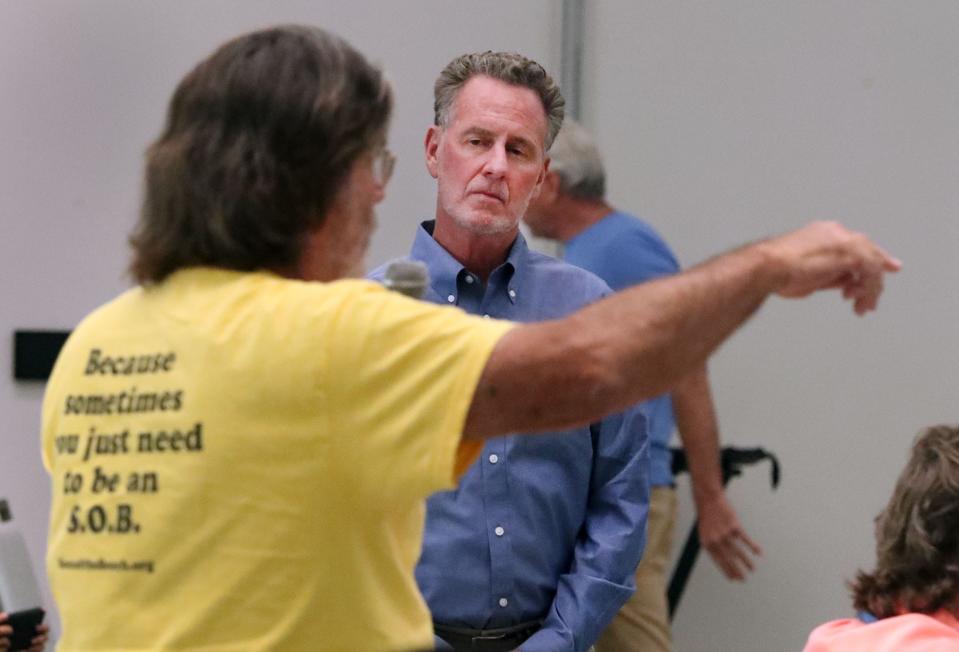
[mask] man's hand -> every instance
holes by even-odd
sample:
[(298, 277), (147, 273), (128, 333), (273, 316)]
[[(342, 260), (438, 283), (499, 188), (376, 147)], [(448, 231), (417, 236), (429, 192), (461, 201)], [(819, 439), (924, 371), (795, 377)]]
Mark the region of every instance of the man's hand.
[(754, 570), (753, 558), (762, 555), (762, 549), (746, 533), (742, 527), (735, 511), (728, 501), (723, 491), (708, 504), (704, 504), (698, 511), (698, 532), (701, 543), (716, 564), (729, 580), (743, 581), (748, 573)]
[[(36, 629), (36, 636), (31, 640), (31, 644), (26, 652), (42, 652), (48, 639), (49, 633), (49, 627), (45, 624), (41, 624)], [(13, 633), (13, 629), (8, 623), (8, 615), (5, 613), (0, 613), (0, 652), (6, 652), (10, 647), (10, 637)]]
[(797, 231), (760, 243), (764, 248), (783, 264), (788, 275), (786, 283), (776, 292), (781, 296), (791, 298), (803, 297), (822, 289), (841, 288), (844, 298), (852, 300), (855, 312), (861, 315), (876, 308), (883, 286), (884, 273), (899, 271), (902, 263), (891, 256), (863, 234), (851, 231), (836, 222), (815, 222)]

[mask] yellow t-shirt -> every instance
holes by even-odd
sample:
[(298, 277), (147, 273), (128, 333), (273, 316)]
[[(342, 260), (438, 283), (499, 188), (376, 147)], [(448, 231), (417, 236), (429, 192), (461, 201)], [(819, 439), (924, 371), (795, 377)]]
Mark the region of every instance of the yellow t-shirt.
[(285, 280), (269, 274), (185, 269), (153, 289), (132, 289), (88, 316), (67, 342), (50, 379), (43, 407), (43, 459), (52, 476), (53, 499), (47, 565), (64, 628), (59, 650), (411, 650), (431, 646), (430, 616), (412, 575), (421, 544), (425, 496), (453, 485), (461, 432), (478, 378), (495, 343), (512, 325), (408, 299), (369, 282), (352, 280), (325, 284)]

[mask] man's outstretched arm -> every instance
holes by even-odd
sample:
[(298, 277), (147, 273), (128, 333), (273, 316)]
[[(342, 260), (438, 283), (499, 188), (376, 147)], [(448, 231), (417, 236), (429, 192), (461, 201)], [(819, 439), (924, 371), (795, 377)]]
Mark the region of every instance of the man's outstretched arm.
[(704, 363), (708, 356), (756, 311), (770, 293), (797, 299), (824, 289), (840, 289), (859, 315), (875, 309), (882, 291), (884, 274), (898, 270), (901, 264), (862, 234), (851, 232), (837, 223), (820, 222), (783, 236), (750, 245), (710, 260), (678, 275), (630, 288), (583, 309), (566, 319), (518, 326), (498, 341), (478, 383), (464, 430), (467, 437), (483, 437), (512, 432), (527, 432), (581, 425), (671, 389), (687, 374)]

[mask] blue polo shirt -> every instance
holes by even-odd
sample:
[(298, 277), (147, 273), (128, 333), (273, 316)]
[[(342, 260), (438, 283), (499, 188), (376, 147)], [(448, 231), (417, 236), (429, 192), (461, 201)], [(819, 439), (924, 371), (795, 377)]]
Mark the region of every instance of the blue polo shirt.
[[(587, 650), (634, 590), (633, 576), (644, 546), (648, 499), (648, 456), (645, 418), (637, 408), (588, 427), (531, 436), (490, 438), (476, 463), (467, 471), (454, 491), (438, 493), (428, 500), (422, 555), (415, 575), (436, 623), (477, 629), (499, 628), (542, 619), (544, 627), (523, 645), (524, 651)], [(458, 306), (469, 313), (524, 322), (559, 318), (611, 292), (599, 278), (574, 266), (530, 250), (521, 234), (513, 243), (506, 261), (494, 270), (485, 285), (432, 238), (432, 221), (418, 228), (410, 256), (428, 265), (430, 280), (424, 299), (437, 303)], [(370, 275), (380, 281), (386, 268), (379, 268)]]
[[(565, 244), (565, 261), (592, 272), (604, 280), (613, 290), (618, 291), (630, 286), (680, 271), (680, 267), (673, 253), (662, 237), (647, 224), (636, 217), (620, 212), (612, 212), (580, 233)], [(650, 482), (653, 487), (673, 484), (669, 441), (676, 426), (670, 396), (664, 395), (646, 402), (645, 407), (649, 421), (650, 453)]]

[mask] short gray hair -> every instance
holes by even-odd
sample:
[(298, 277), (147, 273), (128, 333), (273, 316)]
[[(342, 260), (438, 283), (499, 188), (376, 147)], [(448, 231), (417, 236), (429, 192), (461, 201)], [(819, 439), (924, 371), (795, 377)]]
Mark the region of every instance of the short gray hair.
[(511, 84), (531, 89), (540, 97), (547, 119), (548, 127), (544, 149), (549, 150), (563, 123), (565, 101), (556, 83), (540, 64), (518, 53), (487, 51), (482, 53), (464, 54), (451, 61), (441, 72), (434, 85), (434, 121), (437, 126), (447, 127), (454, 100), (460, 89), (472, 76), (483, 75)]
[(550, 151), (550, 170), (557, 173), (560, 180), (560, 189), (565, 194), (578, 199), (591, 200), (603, 200), (605, 196), (606, 177), (603, 163), (597, 147), (590, 134), (578, 123), (571, 118), (565, 121)]

